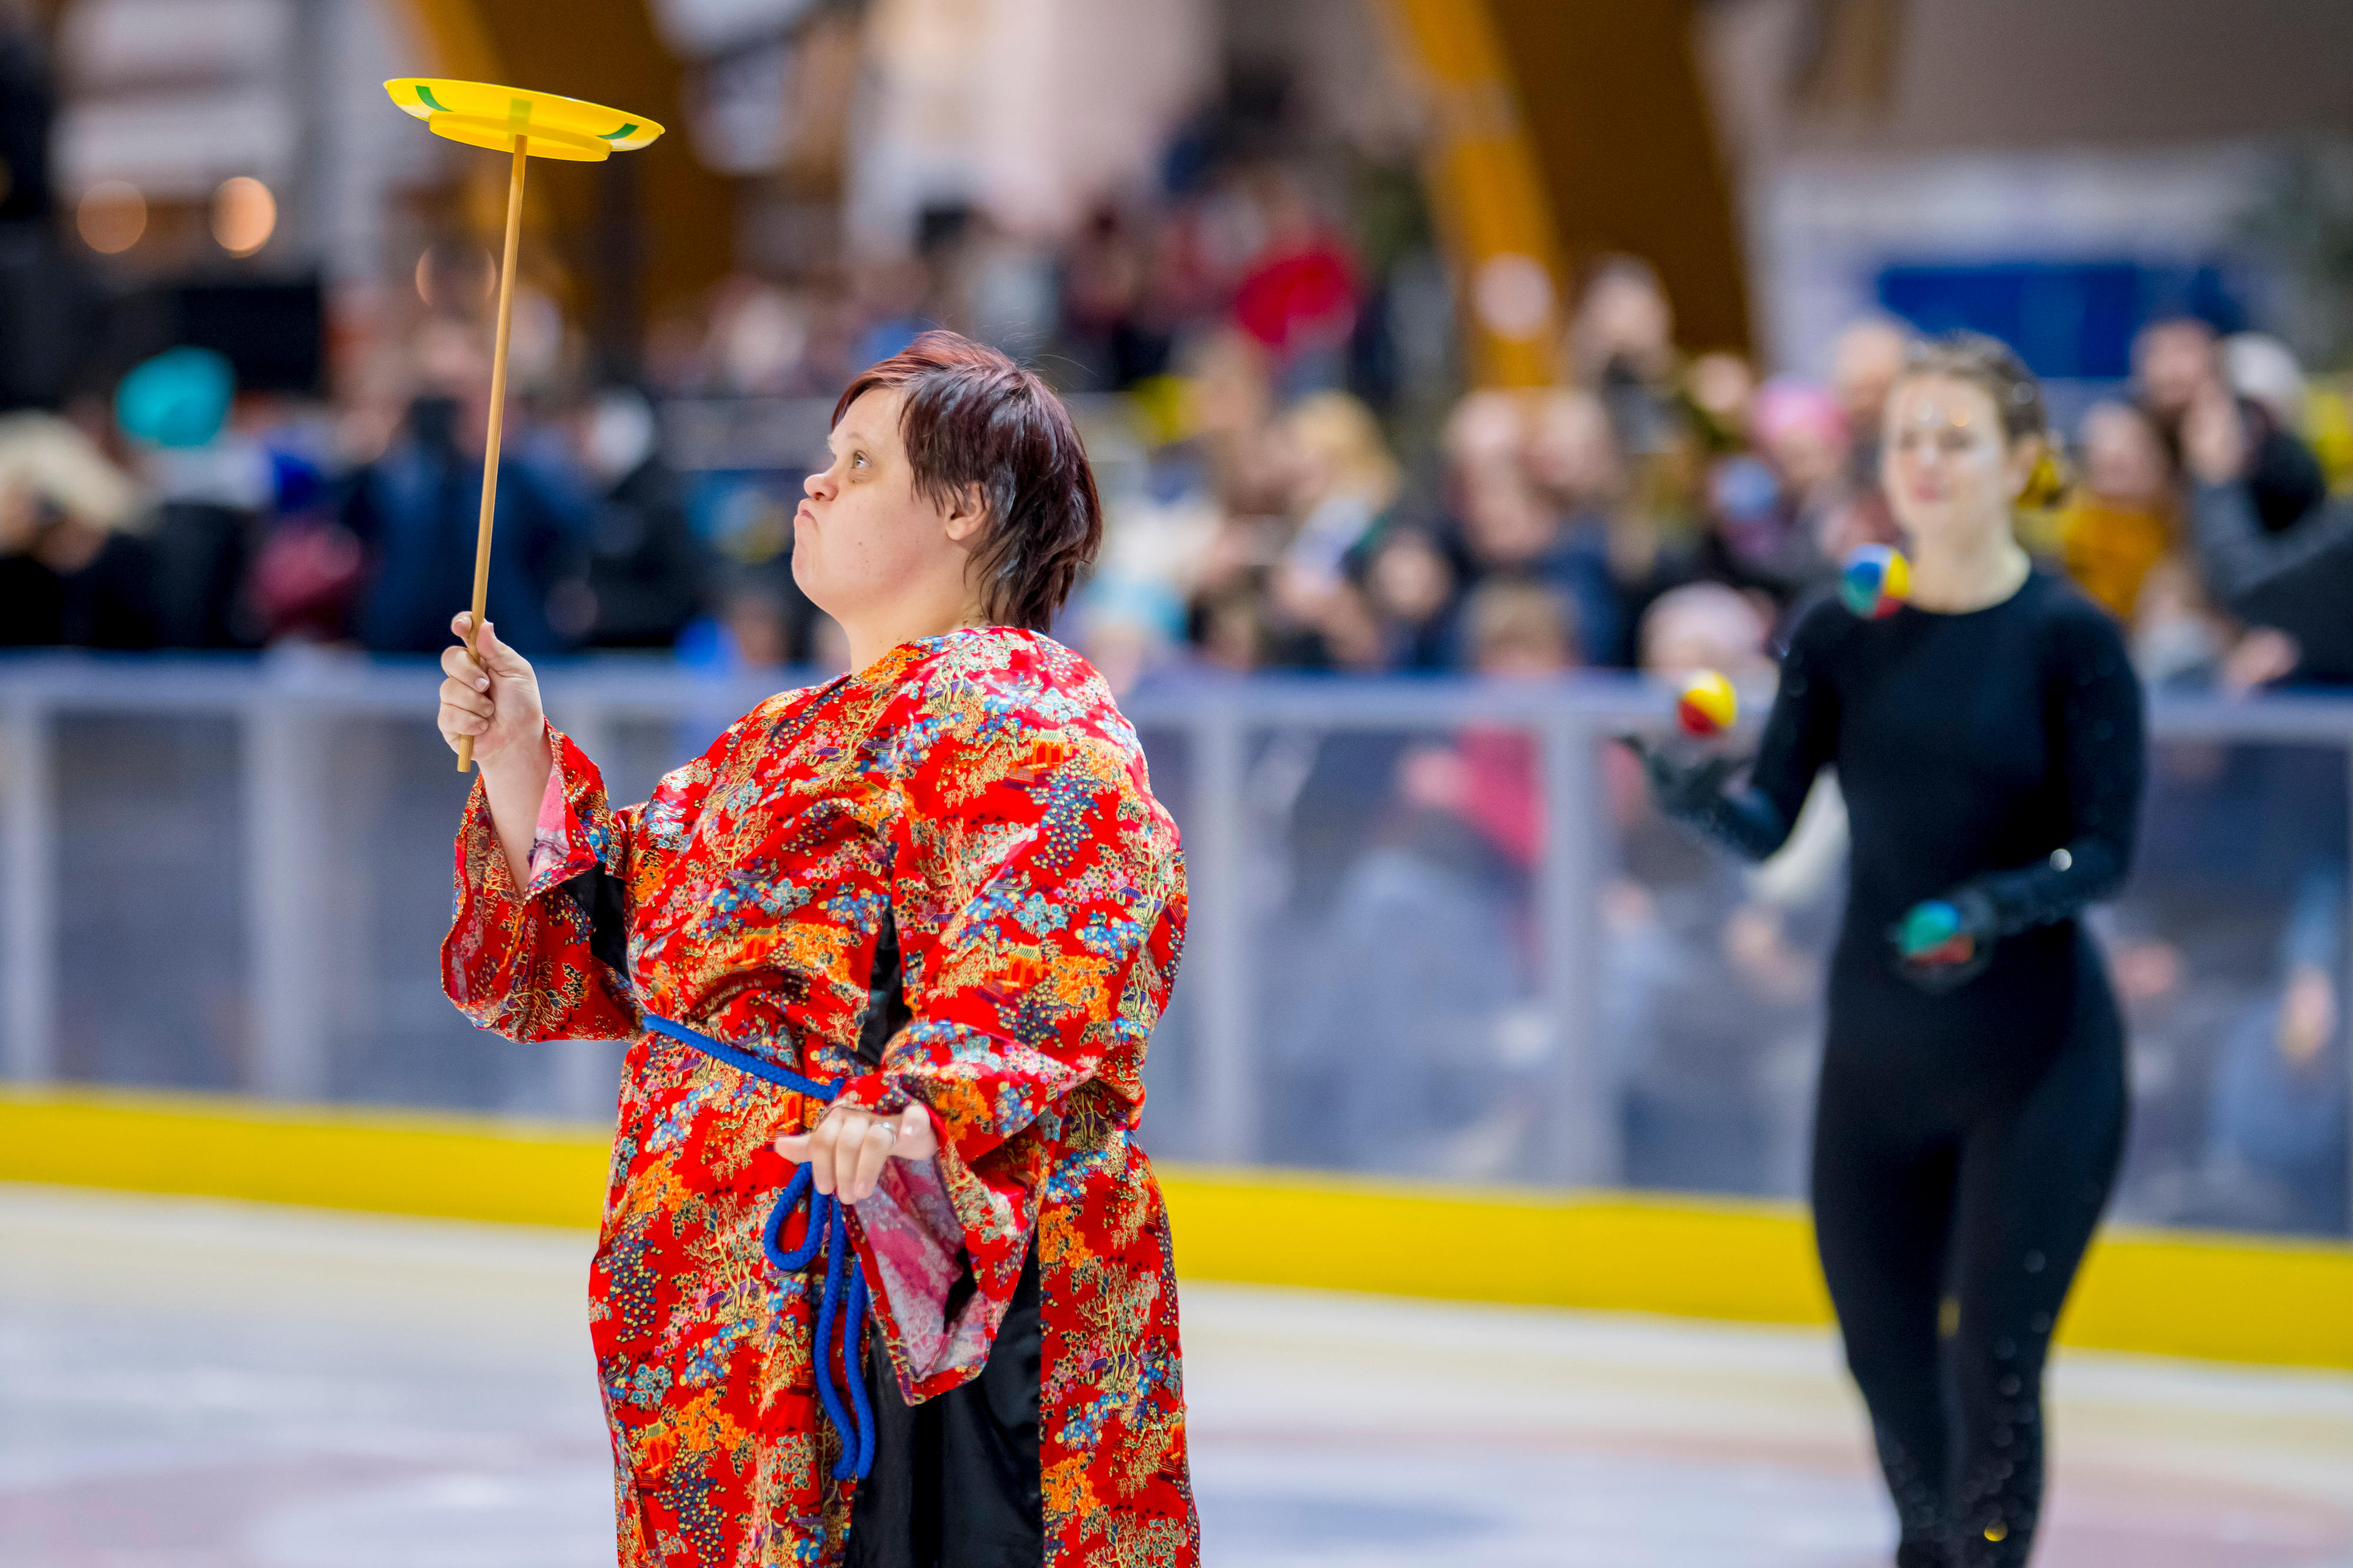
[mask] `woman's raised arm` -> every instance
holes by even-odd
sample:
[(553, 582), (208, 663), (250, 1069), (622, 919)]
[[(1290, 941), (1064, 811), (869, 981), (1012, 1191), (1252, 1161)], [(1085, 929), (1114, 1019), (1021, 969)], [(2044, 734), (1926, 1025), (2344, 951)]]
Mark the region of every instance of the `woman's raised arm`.
[(535, 672), (530, 662), (497, 638), (494, 623), (483, 622), (478, 655), (466, 645), (471, 616), (462, 612), (452, 618), (451, 630), (461, 641), (443, 653), (438, 725), (447, 743), (456, 752), (462, 737), (471, 737), (495, 831), (515, 887), (526, 886), (537, 818), (554, 760), (545, 730), (544, 716)]

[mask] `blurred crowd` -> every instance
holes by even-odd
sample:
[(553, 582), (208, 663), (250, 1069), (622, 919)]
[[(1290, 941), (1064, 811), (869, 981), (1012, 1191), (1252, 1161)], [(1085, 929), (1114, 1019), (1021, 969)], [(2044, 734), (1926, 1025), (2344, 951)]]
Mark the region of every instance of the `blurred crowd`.
[[(1181, 670), (1526, 674), (1646, 666), (1653, 607), (1683, 587), (1715, 585), (1719, 616), (1752, 621), (1759, 650), (1856, 544), (1902, 542), (1876, 479), (1880, 411), (1909, 337), (1894, 320), (1859, 321), (1831, 344), (1825, 382), (1759, 374), (1737, 353), (1683, 352), (1657, 277), (1631, 257), (1599, 262), (1576, 296), (1552, 387), (1445, 395), (1447, 347), (1410, 341), (1444, 305), (1392, 254), (1384, 269), (1298, 178), (1260, 168), (1139, 212), (1108, 204), (1058, 251), (1018, 245), (967, 213), (935, 214), (915, 258), (831, 291), (736, 277), (652, 327), (641, 374), (598, 382), (544, 297), (526, 289), (516, 356), (523, 373), (500, 479), (491, 599), (514, 644), (536, 655), (632, 648), (761, 664), (826, 663), (837, 645), (789, 581), (789, 517), (807, 449), (721, 474), (676, 467), (660, 411), (674, 399), (824, 398), (858, 369), (937, 321), (1005, 343), (1071, 392), (1105, 462), (1108, 533), (1102, 564), (1059, 628), (1121, 685)], [(468, 595), (488, 373), (480, 293), (431, 279), (463, 264), (444, 246), (419, 261), (418, 296), (334, 402), (239, 394), (228, 362), (201, 348), (171, 350), (58, 412), (0, 418), (0, 636), (16, 644), (121, 648), (251, 648), (290, 637), (396, 654), (430, 652)], [(2353, 631), (2337, 609), (2353, 580), (2353, 510), (2331, 497), (2353, 468), (2344, 400), (2274, 340), (2176, 317), (2141, 331), (2133, 381), (2076, 412), (2064, 433), (2067, 487), (2020, 512), (2028, 546), (2124, 620), (2150, 681), (2222, 689), (2353, 680)]]
[[(1521, 641), (1510, 672), (1645, 667), (1652, 607), (1681, 588), (1711, 584), (1747, 605), (1762, 648), (1858, 544), (1902, 542), (1876, 478), (1881, 410), (1912, 335), (1893, 320), (1859, 321), (1831, 344), (1826, 383), (1758, 374), (1738, 354), (1680, 351), (1664, 290), (1640, 260), (1615, 257), (1593, 269), (1561, 346), (1558, 384), (1542, 390), (1472, 392), (1455, 403), (1421, 461), (1399, 461), (1376, 409), (1341, 385), (1289, 392), (1299, 368), (1265, 338), (1230, 326), (1203, 340), (1192, 361), (1190, 430), (1153, 458), (1169, 500), (1125, 510), (1082, 630), (1124, 657), (1139, 641), (1151, 658), (1249, 669), (1499, 673), (1478, 632), (1500, 618), (1549, 623), (1546, 636)], [(2151, 683), (2242, 691), (2271, 684), (2353, 681), (2345, 604), (2353, 588), (2353, 513), (2330, 499), (2348, 473), (2342, 396), (2307, 382), (2283, 343), (2178, 316), (2150, 322), (2136, 343), (2137, 375), (2072, 420), (2055, 481), (2028, 497), (2019, 524), (2029, 549), (2124, 620)]]

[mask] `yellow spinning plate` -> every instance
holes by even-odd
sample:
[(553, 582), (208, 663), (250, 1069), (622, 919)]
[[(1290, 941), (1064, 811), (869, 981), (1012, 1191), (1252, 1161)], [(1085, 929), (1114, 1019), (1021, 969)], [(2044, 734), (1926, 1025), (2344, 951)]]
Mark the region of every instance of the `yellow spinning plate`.
[[(512, 159), (498, 300), (474, 579), (468, 645), (476, 651), (485, 616), (498, 469), (506, 394), (508, 351), (526, 165), (529, 155), (583, 162), (604, 162), (613, 152), (643, 148), (662, 134), (663, 127), (649, 120), (560, 95), (464, 80), (413, 78), (391, 79), (384, 84), (394, 103), (447, 139), (510, 153)], [(467, 735), (458, 744), (458, 770), (462, 773), (473, 765), (473, 736)]]
[(386, 80), (385, 87), (395, 103), (446, 139), (500, 151), (511, 151), (517, 135), (528, 135), (530, 155), (584, 162), (604, 161), (612, 152), (641, 149), (661, 135), (665, 128), (652, 121), (572, 98), (540, 91), (449, 79), (406, 78)]

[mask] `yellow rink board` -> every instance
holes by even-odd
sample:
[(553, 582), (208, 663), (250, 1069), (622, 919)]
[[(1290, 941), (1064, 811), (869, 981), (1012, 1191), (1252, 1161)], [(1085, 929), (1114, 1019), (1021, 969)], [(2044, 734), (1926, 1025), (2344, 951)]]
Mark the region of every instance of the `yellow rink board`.
[[(1161, 1172), (1174, 1223), (1180, 1275), (1200, 1279), (1785, 1323), (1824, 1323), (1830, 1314), (1803, 1211), (1796, 1205), (1727, 1200), (1422, 1187), (1319, 1174), (1213, 1172), (1171, 1165)], [(432, 1114), (273, 1107), (212, 1097), (0, 1090), (0, 1180), (95, 1186), (480, 1220), (585, 1226), (596, 1224), (606, 1173), (606, 1138), (576, 1126)], [(2063, 1342), (2084, 1347), (2353, 1370), (2353, 1246), (2112, 1229), (2094, 1247), (2060, 1329)]]

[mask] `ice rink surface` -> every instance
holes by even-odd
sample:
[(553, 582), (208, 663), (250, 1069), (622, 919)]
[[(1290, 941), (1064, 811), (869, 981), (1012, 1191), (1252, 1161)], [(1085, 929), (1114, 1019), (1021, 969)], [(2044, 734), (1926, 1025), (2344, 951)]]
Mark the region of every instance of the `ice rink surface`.
[[(584, 1235), (0, 1185), (0, 1563), (9, 1568), (591, 1568), (612, 1562), (608, 1458), (586, 1342)], [(1209, 1568), (1855, 1568), (1885, 1563), (1890, 1521), (1867, 1463), (1859, 1414), (1826, 1333), (1190, 1285), (1183, 1300), (1195, 1470)], [(2077, 1352), (2063, 1356), (2054, 1376), (2055, 1499), (2038, 1568), (2353, 1568), (2353, 1379)]]

